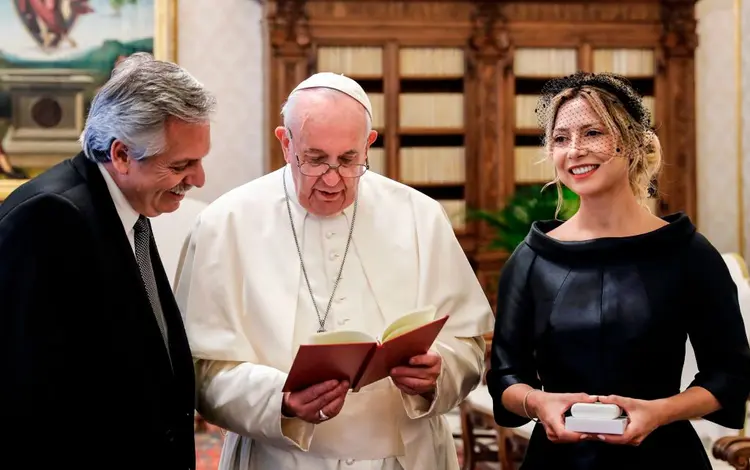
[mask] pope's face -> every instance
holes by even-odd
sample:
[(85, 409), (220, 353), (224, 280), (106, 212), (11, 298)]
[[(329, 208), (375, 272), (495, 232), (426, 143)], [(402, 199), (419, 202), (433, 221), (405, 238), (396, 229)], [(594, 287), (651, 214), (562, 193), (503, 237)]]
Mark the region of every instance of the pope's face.
[(282, 127), (276, 128), (276, 135), (282, 145), (286, 161), (290, 164), (299, 202), (310, 213), (324, 217), (337, 214), (352, 204), (358, 192), (359, 177), (355, 176), (366, 162), (368, 148), (378, 135), (374, 130), (367, 133), (365, 109), (354, 100), (347, 97), (339, 99), (320, 102), (313, 98), (297, 105), (295, 112), (305, 117), (297, 120), (289, 129)]

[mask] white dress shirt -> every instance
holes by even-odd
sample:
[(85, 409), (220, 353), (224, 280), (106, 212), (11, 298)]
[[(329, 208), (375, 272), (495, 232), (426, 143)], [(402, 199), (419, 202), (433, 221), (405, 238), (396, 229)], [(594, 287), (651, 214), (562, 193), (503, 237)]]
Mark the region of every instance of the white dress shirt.
[(116, 184), (112, 177), (103, 165), (99, 162), (98, 166), (105, 180), (106, 184), (115, 206), (117, 212), (122, 222), (124, 230), (126, 234), (132, 250), (135, 256), (134, 230), (134, 226), (140, 215), (137, 211), (135, 211), (127, 200), (122, 192)]

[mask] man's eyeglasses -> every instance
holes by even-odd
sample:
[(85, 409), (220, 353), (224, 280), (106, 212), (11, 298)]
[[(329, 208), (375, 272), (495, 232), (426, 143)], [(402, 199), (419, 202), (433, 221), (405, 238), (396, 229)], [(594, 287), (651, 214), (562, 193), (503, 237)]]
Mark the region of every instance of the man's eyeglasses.
[(295, 155), (300, 172), (305, 176), (318, 177), (322, 176), (331, 170), (337, 171), (342, 178), (357, 178), (362, 176), (369, 168), (369, 162), (366, 160), (365, 164), (346, 164), (332, 165), (326, 162), (300, 162), (299, 156)]

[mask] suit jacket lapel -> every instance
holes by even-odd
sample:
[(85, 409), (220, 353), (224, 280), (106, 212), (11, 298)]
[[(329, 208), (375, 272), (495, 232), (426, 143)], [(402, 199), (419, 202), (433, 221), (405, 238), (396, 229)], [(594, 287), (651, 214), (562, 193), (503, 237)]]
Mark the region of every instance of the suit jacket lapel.
[[(140, 273), (125, 232), (111, 196), (104, 180), (96, 164), (88, 160), (82, 153), (72, 159), (72, 164), (87, 182), (91, 192), (94, 206), (90, 217), (97, 222), (92, 225), (92, 229), (98, 232), (100, 239), (113, 244), (122, 266), (127, 267), (127, 277), (140, 279)], [(149, 302), (143, 289), (144, 302)]]
[[(98, 238), (105, 243), (103, 250), (108, 257), (113, 281), (122, 277), (124, 289), (127, 293), (119, 301), (132, 303), (134, 312), (139, 315), (148, 315), (148, 317), (141, 317), (140, 320), (149, 325), (148, 333), (163, 345), (164, 343), (151, 307), (136, 260), (111, 196), (104, 180), (96, 164), (88, 159), (81, 153), (72, 159), (71, 163), (87, 182), (92, 195), (93, 205), (89, 218), (94, 221), (91, 226)], [(161, 357), (162, 366), (170, 370), (169, 358), (165, 347), (164, 353)], [(155, 269), (155, 276), (164, 276), (162, 265), (158, 262), (160, 273), (156, 273), (156, 264), (152, 255), (152, 264)]]

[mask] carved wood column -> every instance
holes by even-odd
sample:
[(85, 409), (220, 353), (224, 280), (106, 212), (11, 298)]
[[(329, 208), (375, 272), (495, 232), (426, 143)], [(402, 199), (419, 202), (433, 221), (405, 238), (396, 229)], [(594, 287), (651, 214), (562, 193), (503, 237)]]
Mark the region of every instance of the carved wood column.
[[(269, 4), (269, 12), (267, 17), (270, 42), (270, 59), (269, 88), (270, 94), (268, 116), (269, 136), (273, 136), (273, 129), (281, 123), (280, 110), (289, 93), (293, 90), (295, 86), (309, 75), (311, 68), (311, 41), (308, 22), (308, 17), (305, 11), (305, 0), (278, 0)], [(268, 147), (270, 154), (270, 171), (283, 167), (285, 162), (279, 145), (274, 139)]]
[(683, 210), (693, 221), (697, 220), (696, 173), (696, 128), (695, 105), (696, 98), (695, 83), (695, 49), (697, 45), (696, 22), (694, 18), (694, 3), (681, 0), (662, 0), (661, 11), (664, 33), (662, 38), (663, 56), (661, 65), (666, 91), (666, 98), (660, 101), (665, 108), (664, 130), (659, 134), (664, 136), (664, 164), (659, 182), (659, 190), (661, 194), (661, 213), (669, 213)]
[[(514, 191), (515, 183), (512, 154), (504, 155), (509, 146), (503, 137), (513, 135), (511, 116), (503, 110), (513, 109), (504, 104), (504, 100), (512, 99), (512, 93), (508, 93), (512, 63), (510, 38), (501, 13), (501, 5), (497, 2), (482, 2), (477, 5), (473, 20), (473, 31), (470, 39), (469, 70), (473, 80), (476, 97), (475, 119), (476, 157), (478, 174), (476, 191), (479, 208), (489, 210), (495, 209)], [(478, 227), (476, 245), (478, 250), (473, 256), (478, 278), (493, 306), (499, 271), (505, 254), (484, 249), (493, 237), (493, 231), (482, 222)]]
[[(471, 51), (469, 69), (475, 83), (476, 99), (475, 103), (476, 147), (478, 166), (477, 190), (479, 209), (496, 209), (500, 202), (513, 191), (514, 179), (512, 164), (512, 158), (502, 158), (505, 147), (503, 138), (507, 133), (509, 122), (504, 110), (503, 100), (510, 98), (503, 92), (507, 88), (508, 76), (512, 61), (509, 36), (500, 13), (500, 5), (493, 3), (479, 3), (473, 18), (474, 27), (470, 41)], [(493, 234), (483, 225), (479, 230), (479, 244), (490, 239)]]

